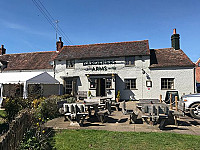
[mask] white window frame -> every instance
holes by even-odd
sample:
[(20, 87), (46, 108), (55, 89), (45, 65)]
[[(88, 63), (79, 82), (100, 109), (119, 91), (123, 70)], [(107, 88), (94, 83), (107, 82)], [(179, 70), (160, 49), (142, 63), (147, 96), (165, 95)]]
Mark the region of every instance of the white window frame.
[[(175, 78), (161, 78), (161, 90), (174, 90), (175, 88)], [(165, 80), (166, 81), (164, 81), (164, 80)], [(164, 86), (163, 84), (164, 83)]]
[(66, 60), (66, 68), (73, 69), (75, 68), (75, 60)]
[[(125, 87), (126, 90), (135, 90), (137, 86), (137, 84), (136, 79), (124, 79)], [(127, 85), (127, 84), (129, 84), (129, 89)], [(134, 86), (133, 84), (134, 82)]]

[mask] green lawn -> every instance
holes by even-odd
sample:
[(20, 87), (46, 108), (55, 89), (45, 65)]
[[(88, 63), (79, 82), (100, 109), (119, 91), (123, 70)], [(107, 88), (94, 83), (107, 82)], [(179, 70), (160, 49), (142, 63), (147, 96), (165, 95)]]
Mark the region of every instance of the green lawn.
[(157, 133), (153, 132), (147, 133), (140, 132), (142, 133), (134, 132), (114, 132), (110, 131), (90, 130), (60, 130), (56, 132), (52, 142), (53, 146), (58, 150), (68, 150), (88, 149), (117, 150), (117, 149), (121, 150), (128, 149), (132, 150), (136, 149), (143, 150), (160, 150), (164, 149), (171, 150), (200, 150), (200, 136), (190, 135), (177, 134), (171, 133)]

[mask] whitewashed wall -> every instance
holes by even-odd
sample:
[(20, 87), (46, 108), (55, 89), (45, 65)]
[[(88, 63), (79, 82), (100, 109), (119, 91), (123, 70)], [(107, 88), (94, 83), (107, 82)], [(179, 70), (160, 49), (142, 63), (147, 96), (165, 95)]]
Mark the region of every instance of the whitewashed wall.
[(150, 74), (151, 72), (151, 77), (153, 82), (153, 86), (150, 91), (150, 97), (154, 98), (158, 98), (160, 94), (164, 98), (165, 98), (166, 92), (168, 90), (161, 90), (161, 78), (174, 78), (174, 91), (178, 91), (179, 92), (179, 96), (182, 96), (184, 92), (186, 94), (194, 93), (194, 88), (195, 90), (194, 83), (194, 72), (193, 68), (184, 68), (186, 69), (178, 68), (162, 68), (158, 69), (151, 69)]
[[(75, 60), (75, 69), (66, 69), (66, 62), (65, 60), (61, 61), (56, 60), (55, 75), (56, 73), (55, 78), (61, 83), (59, 84), (63, 84), (63, 80), (62, 77), (68, 77), (79, 76), (80, 78), (80, 82), (82, 83), (78, 83), (78, 90), (81, 91), (89, 91), (89, 83), (86, 74), (117, 74), (116, 80), (115, 81), (116, 87), (115, 91), (120, 90), (121, 94), (121, 99), (129, 99), (131, 94), (136, 96), (134, 97), (138, 99), (140, 98), (149, 97), (150, 93), (145, 87), (146, 87), (146, 74), (142, 74), (142, 68), (148, 75), (150, 72), (149, 68), (150, 62), (150, 57), (148, 56), (136, 56), (135, 59), (135, 66), (131, 67), (125, 67), (125, 57), (112, 58), (98, 59), (93, 59), (94, 60), (98, 61), (105, 60), (116, 60), (116, 64), (104, 65), (95, 65), (83, 66), (83, 62), (86, 61), (91, 61), (92, 59), (89, 60)], [(136, 90), (125, 90), (125, 88), (124, 79), (128, 79), (132, 78), (130, 79), (136, 78)], [(108, 68), (116, 67), (116, 70), (112, 69), (108, 69), (107, 71), (86, 71), (86, 69), (91, 68), (98, 66), (105, 66)], [(115, 92), (113, 92), (111, 96), (115, 97)], [(94, 91), (92, 91), (92, 94), (95, 95)]]
[[(156, 98), (157, 100), (161, 94), (165, 99), (166, 91), (168, 90), (161, 90), (161, 78), (174, 78), (175, 86), (174, 84), (175, 89), (173, 90), (179, 91), (180, 97), (183, 93), (187, 94), (194, 93), (194, 75), (193, 68), (187, 68), (183, 69), (179, 68), (169, 68), (149, 69), (150, 61), (150, 56), (136, 56), (135, 65), (134, 67), (125, 67), (125, 57), (111, 58), (99, 59), (79, 60), (75, 60), (75, 69), (66, 69), (66, 61), (56, 61), (56, 65), (55, 72), (56, 76), (55, 77), (62, 85), (64, 80), (60, 77), (68, 77), (79, 76), (78, 87), (76, 88), (80, 91), (89, 91), (89, 83), (86, 74), (117, 74), (115, 82), (113, 85), (117, 88), (113, 91), (112, 96), (115, 97), (116, 95), (115, 91), (120, 90), (121, 94), (121, 99), (129, 99), (131, 95), (134, 95), (136, 99)], [(83, 66), (83, 61), (91, 61), (93, 60), (99, 61), (104, 60), (116, 60), (116, 64), (104, 65), (95, 65)], [(129, 79), (127, 78), (131, 79), (136, 78), (136, 90), (126, 90), (125, 88), (124, 79)], [(108, 68), (116, 67), (116, 70), (110, 69), (106, 71), (86, 71), (87, 68), (95, 67), (97, 66), (105, 66)], [(147, 76), (148, 74), (152, 83), (152, 87), (146, 87)], [(93, 95), (96, 95), (95, 90), (91, 90)], [(142, 74), (142, 68), (146, 72)]]

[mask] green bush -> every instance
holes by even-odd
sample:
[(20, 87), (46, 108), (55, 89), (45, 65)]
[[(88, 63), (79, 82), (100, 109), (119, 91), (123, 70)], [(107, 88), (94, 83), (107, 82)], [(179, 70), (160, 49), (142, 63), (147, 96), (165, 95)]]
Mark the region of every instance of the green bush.
[[(59, 110), (60, 107), (62, 107), (62, 103), (73, 103), (77, 100), (73, 97), (69, 97), (69, 95), (64, 95), (62, 96), (51, 96), (47, 98), (42, 98), (42, 100), (38, 99), (36, 99), (33, 101), (33, 105), (35, 109), (35, 117), (38, 118), (42, 118), (46, 120), (47, 118), (52, 119), (58, 117), (60, 115)], [(59, 106), (58, 107), (58, 102), (61, 102), (61, 105)]]
[(6, 117), (8, 122), (11, 122), (19, 111), (26, 108), (31, 108), (32, 99), (23, 99), (22, 97), (18, 97), (14, 98), (10, 97), (12, 98), (7, 98), (5, 101), (4, 105), (6, 113)]
[(48, 150), (52, 149), (50, 144), (49, 141), (48, 136), (50, 136), (52, 130), (44, 127), (44, 119), (43, 121), (40, 117), (31, 127), (25, 134), (20, 144), (18, 149), (21, 150), (28, 150), (26, 149), (33, 150)]
[(51, 98), (48, 98), (41, 102), (40, 111), (42, 119), (43, 118), (47, 118), (52, 119), (58, 116), (59, 113), (58, 112), (57, 99), (53, 97), (54, 98), (49, 97)]

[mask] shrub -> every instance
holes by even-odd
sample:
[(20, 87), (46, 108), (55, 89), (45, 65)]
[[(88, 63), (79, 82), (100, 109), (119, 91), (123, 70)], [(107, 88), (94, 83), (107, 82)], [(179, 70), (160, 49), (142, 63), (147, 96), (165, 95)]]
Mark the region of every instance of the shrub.
[(44, 124), (44, 119), (43, 121), (40, 117), (31, 127), (25, 134), (22, 141), (21, 142), (18, 149), (21, 150), (33, 149), (34, 150), (48, 150), (52, 149), (50, 144), (48, 140), (48, 137), (51, 133), (51, 129), (47, 128), (45, 128), (43, 124)]
[(40, 111), (42, 119), (43, 118), (48, 118), (52, 119), (58, 116), (59, 113), (58, 112), (57, 99), (55, 98), (49, 98), (45, 99), (45, 100), (41, 102)]
[(38, 99), (34, 99), (32, 102), (32, 107), (34, 108), (38, 108), (40, 106), (41, 102), (42, 102), (46, 99), (43, 97), (42, 97)]
[(6, 118), (8, 122), (11, 122), (14, 118), (17, 113), (21, 110), (26, 108), (30, 108), (31, 106), (32, 100), (30, 99), (24, 99), (21, 97), (13, 98), (12, 96), (11, 98), (7, 98), (5, 101), (4, 105), (6, 113)]

